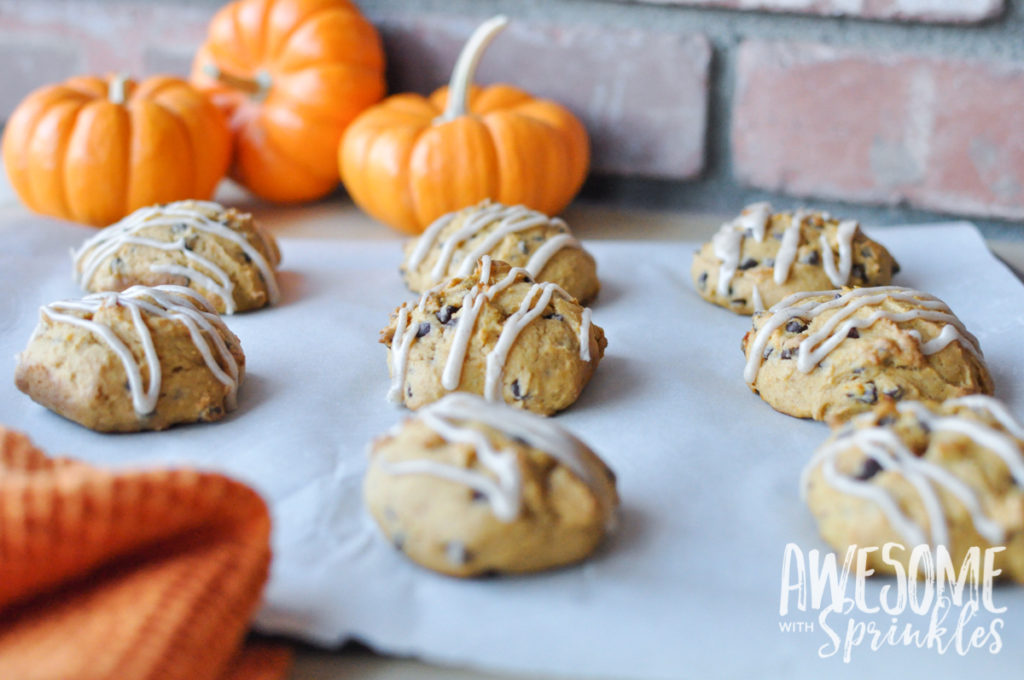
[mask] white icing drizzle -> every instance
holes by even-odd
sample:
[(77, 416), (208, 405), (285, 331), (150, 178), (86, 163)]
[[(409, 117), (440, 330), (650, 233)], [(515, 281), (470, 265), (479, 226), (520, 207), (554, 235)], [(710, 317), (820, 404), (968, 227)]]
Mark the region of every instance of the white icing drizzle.
[[(925, 343), (917, 330), (906, 330), (906, 334), (917, 341), (923, 354), (930, 355), (940, 351), (956, 340), (980, 360), (984, 359), (975, 337), (967, 331), (945, 303), (923, 292), (896, 286), (886, 286), (854, 289), (842, 295), (837, 291), (825, 291), (798, 293), (786, 298), (768, 310), (772, 314), (755, 336), (749, 351), (744, 373), (746, 383), (753, 384), (761, 364), (763, 353), (772, 333), (790, 320), (797, 317), (809, 321), (826, 311), (837, 310), (826, 323), (801, 341), (796, 359), (796, 365), (799, 371), (806, 373), (811, 371), (833, 350), (846, 339), (851, 330), (867, 328), (883, 318), (900, 324), (917, 318), (945, 324), (940, 334)], [(918, 308), (899, 313), (878, 309), (865, 317), (854, 317), (858, 309), (870, 306), (879, 306), (888, 299), (912, 303)], [(825, 301), (808, 300), (822, 296), (829, 296)]]
[[(530, 273), (522, 268), (511, 268), (507, 275), (497, 282), (488, 286), (491, 275), (491, 258), (485, 255), (480, 260), (481, 273), (478, 281), (464, 296), (441, 378), (442, 387), (449, 391), (457, 389), (461, 381), (462, 371), (478, 315), (484, 304), (523, 277), (530, 277)], [(495, 346), (486, 356), (484, 394), (490, 400), (501, 400), (501, 387), (508, 354), (522, 331), (541, 314), (555, 295), (570, 301), (575, 299), (554, 282), (533, 283), (524, 297), (519, 309), (507, 318)], [(410, 350), (418, 332), (418, 326), (411, 324), (410, 307), (404, 303), (398, 310), (392, 343), (391, 361), (392, 377), (387, 399), (394, 403), (403, 403), (402, 387), (405, 381)], [(591, 361), (589, 342), (591, 326), (590, 308), (583, 308), (579, 334), (580, 356), (583, 361)], [(425, 309), (425, 302), (433, 289), (422, 296), (416, 306), (421, 311)]]
[(717, 291), (720, 296), (728, 296), (731, 282), (738, 267), (740, 254), (744, 233), (736, 228), (735, 221), (723, 225), (712, 239), (713, 254), (721, 261), (717, 285)]
[(584, 361), (591, 361), (590, 344), (590, 331), (592, 323), (592, 313), (590, 307), (586, 307), (582, 309), (580, 327), (578, 336), (580, 348), (580, 358)]
[(802, 210), (797, 210), (792, 215), (790, 224), (783, 233), (779, 250), (775, 258), (773, 276), (776, 284), (781, 285), (787, 281), (801, 241), (801, 227), (808, 215)]
[[(144, 229), (182, 224), (198, 232), (225, 239), (239, 246), (260, 271), (267, 287), (269, 300), (273, 304), (279, 300), (279, 290), (272, 265), (258, 248), (254, 247), (242, 233), (203, 214), (196, 207), (221, 212), (225, 209), (218, 204), (206, 201), (194, 201), (190, 207), (179, 201), (162, 207), (155, 206), (139, 209), (118, 222), (102, 230), (84, 242), (78, 250), (72, 252), (77, 282), (82, 288), (88, 288), (99, 267), (123, 246), (130, 245), (180, 253), (190, 265), (156, 264), (150, 266), (151, 271), (188, 277), (221, 299), (226, 313), (235, 313), (234, 283), (222, 268), (186, 247), (185, 237), (169, 242), (138, 234)], [(257, 226), (254, 230), (266, 253), (274, 253), (261, 229)]]
[[(156, 407), (162, 383), (161, 365), (150, 330), (142, 316), (142, 312), (156, 317), (175, 320), (187, 328), (193, 343), (202, 356), (207, 367), (219, 382), (229, 387), (227, 408), (235, 408), (239, 374), (238, 364), (222, 338), (222, 334), (230, 334), (220, 317), (202, 296), (187, 287), (166, 285), (154, 287), (133, 286), (122, 292), (103, 292), (89, 295), (78, 301), (60, 301), (40, 308), (41, 320), (33, 333), (34, 338), (44, 331), (43, 318), (53, 322), (65, 323), (86, 329), (107, 344), (120, 360), (127, 376), (134, 409), (140, 416), (152, 413)], [(102, 309), (115, 306), (125, 307), (130, 314), (136, 335), (142, 346), (149, 373), (149, 385), (145, 386), (140, 364), (122, 339), (108, 326), (94, 320), (94, 315)]]
[(859, 228), (859, 224), (852, 220), (846, 220), (839, 223), (836, 235), (839, 253), (839, 264), (837, 269), (826, 235), (822, 233), (820, 237), (821, 254), (824, 271), (834, 286), (840, 287), (846, 284), (849, 280), (852, 264), (852, 241)]
[[(521, 205), (508, 206), (486, 199), (474, 207), (457, 230), (443, 241), (437, 261), (430, 272), (431, 281), (438, 282), (452, 271), (454, 276), (465, 277), (471, 273), (482, 256), (488, 254), (509, 234), (547, 224), (568, 230), (564, 220), (550, 217)], [(429, 226), (420, 237), (408, 260), (408, 269), (414, 269), (421, 264), (444, 230), (466, 211), (459, 211), (442, 216)], [(533, 276), (537, 276), (551, 258), (562, 249), (568, 247), (581, 248), (580, 243), (568, 232), (550, 238), (531, 256), (525, 268)], [(493, 229), (473, 248), (467, 252), (453, 269), (452, 262), (455, 251), (467, 241), (475, 237), (492, 224)]]
[(495, 429), (510, 438), (525, 441), (526, 445), (545, 452), (567, 468), (592, 491), (602, 510), (610, 519), (616, 502), (612, 485), (608, 482), (603, 466), (582, 442), (548, 419), (503, 404), (492, 403), (468, 393), (453, 393), (427, 406), (417, 412), (417, 417), (447, 442), (468, 444), (474, 447), (477, 459), (484, 469), (480, 472), (427, 459), (381, 463), (381, 467), (386, 473), (395, 475), (418, 474), (435, 476), (463, 484), (482, 494), (488, 501), (494, 514), (502, 522), (512, 522), (519, 516), (522, 499), (522, 475), (515, 450), (496, 448), (483, 432), (468, 426), (472, 423), (480, 423)]
[[(880, 508), (893, 528), (914, 545), (949, 546), (948, 523), (936, 485), (940, 486), (959, 500), (968, 511), (978, 533), (993, 545), (1002, 544), (1006, 537), (1006, 530), (997, 521), (986, 515), (977, 494), (965, 483), (946, 468), (919, 457), (909, 450), (892, 430), (880, 426), (856, 428), (856, 423), (873, 418), (873, 414), (864, 414), (849, 424), (844, 436), (833, 439), (816, 452), (803, 471), (801, 483), (802, 496), (806, 497), (811, 471), (820, 464), (824, 482), (842, 492), (870, 500)], [(932, 432), (953, 432), (969, 438), (1004, 461), (1017, 485), (1024, 486), (1024, 459), (1020, 437), (1024, 431), (999, 401), (985, 396), (973, 395), (947, 401), (944, 405), (963, 405), (977, 412), (990, 414), (1009, 434), (987, 424), (956, 415), (937, 415), (916, 401), (900, 403), (895, 407), (902, 413), (911, 413)], [(839, 456), (852, 448), (859, 448), (864, 455), (878, 463), (881, 469), (901, 474), (917, 493), (927, 514), (930, 536), (926, 536), (925, 529), (901, 511), (895, 499), (879, 485), (838, 472), (837, 465)]]
[(761, 294), (757, 285), (753, 283), (752, 292), (753, 308), (755, 312), (761, 312), (765, 310), (763, 300)]
[(740, 231), (744, 232), (749, 229), (756, 242), (763, 242), (766, 231), (771, 215), (772, 206), (766, 202), (760, 202), (749, 205), (745, 208), (737, 219), (736, 224)]

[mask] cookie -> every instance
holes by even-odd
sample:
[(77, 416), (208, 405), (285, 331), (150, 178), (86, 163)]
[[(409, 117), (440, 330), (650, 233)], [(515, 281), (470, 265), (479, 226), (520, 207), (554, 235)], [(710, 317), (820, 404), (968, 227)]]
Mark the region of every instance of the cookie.
[(778, 411), (799, 417), (838, 423), (861, 411), (870, 410), (880, 399), (941, 400), (972, 394), (992, 394), (992, 382), (976, 338), (969, 333), (945, 303), (925, 293), (906, 288), (892, 286), (794, 294), (767, 311), (754, 314), (753, 327), (744, 338), (741, 346), (747, 358), (744, 377), (749, 386)]
[(888, 285), (900, 267), (885, 248), (862, 233), (857, 222), (850, 220), (839, 221), (825, 214), (798, 210), (792, 213), (773, 213), (770, 204), (758, 203), (747, 207), (736, 219), (723, 225), (710, 242), (703, 245), (694, 256), (691, 273), (696, 290), (706, 300), (740, 314), (748, 315), (774, 305), (793, 293), (849, 287)]
[(18, 388), (43, 406), (90, 429), (105, 432), (126, 432), (163, 429), (178, 423), (219, 420), (235, 406), (237, 389), (244, 375), (244, 357), (239, 341), (202, 296), (188, 288), (177, 286), (135, 287), (122, 292), (95, 293), (77, 301), (55, 302), (40, 309), (40, 320), (25, 349), (17, 358), (15, 381)]
[(614, 474), (587, 446), (550, 420), (472, 395), (457, 392), (430, 405), (372, 445), (364, 486), (364, 502), (386, 537), (409, 558), (426, 568), (458, 577), (538, 571), (580, 561), (592, 553), (610, 528), (618, 503)]
[(602, 357), (607, 343), (602, 329), (591, 323), (591, 313), (555, 283), (536, 283), (527, 271), (484, 256), (469, 277), (453, 278), (424, 294), (416, 304), (404, 304), (392, 314), (389, 326), (381, 332), (381, 342), (387, 346), (391, 383), (388, 399), (414, 410), (432, 402), (453, 391), (469, 392), (546, 415), (559, 411), (576, 401)]
[(278, 300), (279, 294), (275, 270), (281, 259), (275, 239), (262, 230), (251, 215), (210, 202), (188, 200), (140, 209), (90, 238), (73, 254), (75, 279), (81, 287), (89, 292), (120, 291), (135, 285), (174, 285), (187, 286), (204, 296), (218, 312), (227, 314), (261, 308)]
[[(1024, 431), (1001, 403), (989, 397), (975, 395), (937, 403), (904, 402), (884, 404), (871, 413), (861, 414), (831, 436), (810, 461), (803, 474), (802, 489), (824, 539), (841, 554), (850, 546), (869, 547), (895, 543), (904, 546), (889, 557), (906, 569), (910, 552), (917, 546), (946, 547), (954, 569), (959, 569), (971, 548), (1007, 547), (996, 555), (996, 567), (1018, 583), (1024, 580)], [(882, 573), (895, 573), (880, 550), (867, 553), (869, 566)]]
[(536, 281), (556, 283), (583, 304), (591, 303), (599, 291), (595, 260), (580, 244), (564, 221), (521, 206), (509, 206), (485, 200), (477, 205), (443, 216), (437, 220), (418, 238), (406, 244), (404, 261), (400, 269), (406, 283), (413, 292), (423, 293), (450, 276), (465, 278), (474, 270), (479, 259), (485, 255), (515, 267), (523, 267)]

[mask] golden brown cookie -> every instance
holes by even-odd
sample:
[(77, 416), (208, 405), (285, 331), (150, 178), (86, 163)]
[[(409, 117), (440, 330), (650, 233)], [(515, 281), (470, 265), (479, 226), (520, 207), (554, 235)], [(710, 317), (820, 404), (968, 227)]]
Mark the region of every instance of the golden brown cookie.
[(244, 375), (244, 355), (238, 340), (200, 294), (181, 286), (136, 287), (120, 292), (95, 293), (77, 301), (56, 302), (41, 308), (39, 324), (18, 359), (15, 376), (16, 386), (38, 403), (86, 427), (102, 432), (125, 432), (163, 429), (178, 423), (219, 420), (235, 406), (237, 388)]
[(469, 277), (455, 277), (423, 295), (417, 304), (404, 304), (392, 314), (389, 326), (381, 332), (381, 342), (388, 347), (388, 359), (392, 382), (389, 399), (415, 410), (453, 391), (469, 392), (546, 415), (562, 410), (576, 401), (602, 357), (606, 344), (603, 330), (590, 322), (590, 311), (553, 283), (536, 283), (527, 271), (484, 257)]
[(740, 314), (748, 314), (768, 308), (793, 293), (826, 290), (848, 286), (854, 287), (888, 285), (899, 266), (885, 248), (862, 233), (857, 222), (851, 220), (839, 221), (825, 214), (799, 210), (792, 213), (773, 213), (767, 202), (747, 206), (736, 219), (723, 225), (713, 238), (696, 252), (691, 269), (691, 275), (698, 293), (706, 300)]
[(455, 393), (427, 406), (391, 433), (375, 440), (364, 484), (364, 499), (370, 512), (387, 538), (409, 558), (427, 568), (454, 576), (467, 577), (502, 572), (529, 572), (565, 565), (584, 559), (595, 550), (611, 525), (618, 502), (613, 473), (586, 445), (547, 419), (464, 393)]
[[(867, 554), (869, 566), (882, 573), (894, 574), (893, 561), (907, 569), (910, 553), (918, 546), (945, 547), (954, 569), (959, 570), (970, 549), (1005, 545), (1006, 550), (996, 554), (996, 565), (1008, 577), (1024, 583), (1024, 431), (998, 400), (977, 395), (936, 403), (907, 402), (882, 404), (871, 413), (862, 414), (834, 433), (817, 452), (804, 471), (802, 488), (824, 539), (841, 554), (850, 546), (880, 548)], [(889, 548), (888, 560), (881, 549), (888, 543), (900, 544), (904, 549)]]
[(407, 243), (405, 249), (406, 256), (400, 271), (410, 289), (421, 294), (450, 276), (466, 278), (484, 255), (527, 270), (536, 281), (556, 283), (583, 304), (591, 303), (599, 291), (595, 260), (572, 234), (564, 221), (521, 206), (509, 206), (485, 200), (477, 205), (443, 216), (437, 220), (418, 238)]
[(769, 310), (753, 315), (753, 328), (744, 336), (742, 348), (747, 357), (744, 377), (749, 386), (778, 411), (799, 417), (839, 423), (856, 413), (869, 410), (881, 399), (941, 400), (975, 393), (992, 394), (993, 386), (978, 343), (943, 302), (921, 291), (892, 286), (794, 294)]
[(187, 200), (140, 209), (90, 238), (73, 254), (75, 278), (81, 287), (89, 292), (120, 291), (134, 285), (156, 286), (164, 284), (186, 286), (203, 295), (218, 312), (227, 314), (260, 308), (277, 301), (278, 291), (275, 269), (281, 260), (276, 240), (260, 228), (251, 215), (210, 202)]

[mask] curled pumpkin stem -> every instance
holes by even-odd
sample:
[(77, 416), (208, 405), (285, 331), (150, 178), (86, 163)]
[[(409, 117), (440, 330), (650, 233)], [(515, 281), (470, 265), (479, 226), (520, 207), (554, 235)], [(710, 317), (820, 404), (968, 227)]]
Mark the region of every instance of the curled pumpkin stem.
[(481, 24), (474, 32), (461, 51), (454, 67), (449, 85), (447, 105), (443, 114), (438, 118), (438, 122), (448, 122), (466, 114), (468, 110), (468, 101), (469, 89), (474, 77), (477, 67), (484, 52), (494, 39), (508, 25), (508, 18), (503, 15), (498, 15)]
[(213, 63), (207, 63), (202, 68), (203, 72), (208, 76), (231, 88), (247, 93), (253, 98), (261, 101), (267, 96), (272, 84), (272, 79), (269, 73), (265, 71), (261, 71), (253, 78), (234, 75), (226, 72)]

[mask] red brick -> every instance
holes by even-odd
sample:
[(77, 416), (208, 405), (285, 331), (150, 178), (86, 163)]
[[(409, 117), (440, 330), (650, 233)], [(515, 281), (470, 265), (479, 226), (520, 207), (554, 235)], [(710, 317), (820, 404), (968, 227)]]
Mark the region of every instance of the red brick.
[[(478, 83), (508, 82), (539, 96), (558, 100), (580, 116), (592, 137), (593, 169), (598, 172), (668, 178), (691, 178), (700, 174), (703, 167), (711, 46), (701, 35), (690, 36), (572, 24), (543, 26), (515, 20), (493, 43), (480, 66)], [(393, 91), (428, 92), (447, 82), (456, 55), (477, 22), (443, 15), (388, 17), (378, 21), (388, 50), (390, 83)]]
[(796, 195), (875, 203), (901, 203), (944, 212), (1015, 219), (1024, 219), (1024, 89), (1024, 63), (975, 62), (904, 54), (891, 54), (802, 43), (787, 44), (752, 41), (740, 46), (731, 135), (735, 174), (741, 181), (757, 187)]
[(888, 19), (913, 21), (952, 23), (970, 23), (984, 21), (1001, 15), (1004, 10), (1004, 0), (636, 0), (648, 3), (783, 12), (855, 17), (869, 19)]

